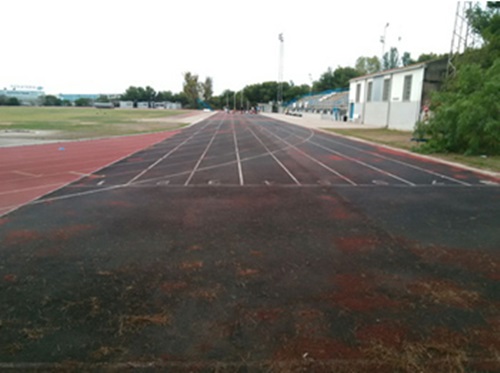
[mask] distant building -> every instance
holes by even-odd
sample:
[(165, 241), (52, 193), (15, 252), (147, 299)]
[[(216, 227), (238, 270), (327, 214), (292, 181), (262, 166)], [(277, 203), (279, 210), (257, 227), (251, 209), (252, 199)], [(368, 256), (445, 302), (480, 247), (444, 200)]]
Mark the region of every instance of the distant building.
[(94, 105), (95, 108), (102, 109), (110, 109), (114, 108), (114, 106), (112, 102), (95, 102)]
[(149, 102), (138, 102), (137, 104), (137, 108), (141, 109), (145, 109), (149, 108)]
[(9, 98), (14, 98), (18, 99), (21, 105), (38, 105), (42, 96), (46, 95), (44, 94), (43, 87), (37, 86), (29, 86), (15, 85), (11, 85), (10, 88), (3, 88), (0, 92), (0, 96), (5, 96)]
[(81, 99), (88, 99), (92, 101), (96, 100), (100, 95), (98, 94), (59, 94), (58, 97), (61, 100), (66, 100), (73, 103), (78, 100)]
[(447, 72), (447, 59), (441, 59), (380, 72), (359, 77), (350, 80), (349, 101), (349, 117), (351, 121), (364, 124), (383, 125), (390, 129), (411, 131), (421, 116), (423, 110), (427, 110), (430, 100), (430, 94), (441, 87)]
[(66, 100), (73, 103), (79, 99), (88, 99), (92, 101), (94, 101), (98, 99), (98, 98), (102, 96), (106, 96), (109, 100), (115, 100), (119, 99), (120, 95), (118, 94), (60, 94), (59, 93), (58, 98), (62, 100)]
[(119, 101), (119, 108), (126, 109), (133, 109), (134, 107), (134, 102), (132, 101)]
[(182, 108), (182, 104), (177, 102), (172, 102), (167, 101), (163, 102), (155, 102), (153, 103), (153, 107), (157, 109), (177, 110), (183, 109)]
[(268, 113), (272, 113), (273, 111), (273, 103), (271, 102), (267, 103), (259, 103), (257, 104), (257, 108), (259, 112)]

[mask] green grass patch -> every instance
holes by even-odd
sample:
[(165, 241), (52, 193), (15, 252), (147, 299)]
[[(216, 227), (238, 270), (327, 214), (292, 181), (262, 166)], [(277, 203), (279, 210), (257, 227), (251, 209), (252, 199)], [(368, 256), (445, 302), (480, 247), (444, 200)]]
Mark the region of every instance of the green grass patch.
[(22, 130), (45, 131), (58, 131), (57, 138), (70, 138), (91, 137), (132, 134), (176, 129), (185, 125), (180, 121), (176, 121), (175, 118), (169, 118), (183, 113), (183, 111), (175, 110), (133, 110), (111, 109), (79, 108), (29, 107), (0, 107), (0, 130)]
[[(391, 130), (383, 128), (378, 129), (326, 129), (332, 132), (343, 135), (350, 136), (394, 147), (411, 151), (418, 153), (419, 144), (411, 141), (413, 136), (411, 132)], [(432, 157), (454, 162), (473, 167), (495, 172), (500, 172), (500, 156), (468, 156), (457, 154), (431, 154)]]

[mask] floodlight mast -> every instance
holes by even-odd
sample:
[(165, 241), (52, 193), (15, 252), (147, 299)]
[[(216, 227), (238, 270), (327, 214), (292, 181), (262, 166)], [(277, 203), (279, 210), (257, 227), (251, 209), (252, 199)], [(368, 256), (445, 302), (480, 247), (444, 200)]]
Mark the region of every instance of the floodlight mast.
[(381, 65), (380, 63), (381, 70), (383, 70), (384, 58), (385, 53), (386, 37), (387, 33), (387, 29), (389, 26), (390, 25), (389, 22), (387, 22), (384, 28), (384, 32), (383, 36), (380, 37), (380, 41), (382, 44), (382, 48)]
[(454, 76), (457, 70), (455, 58), (469, 48), (474, 48), (479, 46), (480, 42), (477, 36), (473, 33), (471, 24), (467, 16), (468, 12), (478, 5), (478, 2), (469, 1), (459, 2), (458, 0), (456, 9), (454, 27), (452, 36), (450, 52), (448, 56), (448, 75)]
[(280, 51), (279, 62), (278, 83), (278, 87), (277, 98), (278, 108), (282, 105), (283, 95), (283, 84), (284, 56), (284, 40), (283, 33), (280, 33), (278, 38), (280, 42)]

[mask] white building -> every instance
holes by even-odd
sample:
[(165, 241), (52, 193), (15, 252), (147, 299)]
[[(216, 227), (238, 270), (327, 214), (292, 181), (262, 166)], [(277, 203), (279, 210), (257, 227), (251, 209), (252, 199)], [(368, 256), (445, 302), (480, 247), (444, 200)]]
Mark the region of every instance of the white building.
[(0, 89), (0, 96), (4, 96), (10, 98), (17, 98), (22, 105), (35, 105), (39, 104), (40, 99), (44, 96), (44, 92), (42, 87), (38, 86), (29, 86), (15, 85), (11, 85), (10, 88), (6, 88)]
[(355, 78), (350, 80), (349, 103), (349, 117), (351, 121), (364, 124), (383, 125), (390, 129), (412, 131), (421, 114), (424, 107), (429, 105), (430, 94), (441, 86), (446, 74), (447, 60), (441, 59), (412, 65), (401, 68), (384, 71)]
[(132, 109), (134, 108), (134, 104), (133, 101), (119, 101), (119, 108), (128, 109)]

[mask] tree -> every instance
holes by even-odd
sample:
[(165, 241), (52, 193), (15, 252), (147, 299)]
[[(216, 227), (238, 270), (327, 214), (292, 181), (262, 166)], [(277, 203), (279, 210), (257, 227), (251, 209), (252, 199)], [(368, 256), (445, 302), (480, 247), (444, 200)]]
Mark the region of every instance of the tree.
[(162, 102), (167, 101), (171, 102), (175, 101), (174, 98), (174, 96), (171, 91), (161, 91), (156, 94), (156, 101), (158, 102)]
[(381, 66), (379, 58), (376, 56), (371, 57), (367, 57), (361, 56), (356, 61), (355, 67), (358, 72), (362, 75), (370, 74), (375, 73), (381, 70)]
[(185, 72), (184, 75), (183, 91), (188, 101), (189, 106), (194, 109), (198, 107), (199, 92), (198, 75), (189, 72)]
[(416, 62), (418, 63), (425, 62), (436, 59), (438, 59), (440, 56), (434, 53), (424, 53), (420, 55)]
[(403, 66), (407, 66), (415, 63), (415, 62), (411, 57), (411, 56), (409, 52), (404, 52), (402, 57), (401, 58), (401, 62)]
[(189, 100), (185, 93), (183, 92), (179, 92), (181, 93), (174, 94), (172, 98), (174, 102), (177, 102), (182, 103), (180, 104), (184, 107), (188, 106)]
[(75, 101), (75, 106), (80, 107), (85, 107), (92, 106), (92, 100), (88, 98), (80, 98), (76, 100)]
[(121, 95), (121, 100), (126, 101), (132, 101), (136, 102), (140, 100), (140, 93), (138, 88), (134, 86), (130, 86), (126, 91), (125, 93)]
[(156, 91), (152, 88), (153, 87), (147, 86), (146, 87), (143, 91), (143, 96), (141, 97), (141, 101), (144, 101), (149, 103), (149, 107), (153, 106), (152, 105), (152, 102), (154, 102), (156, 97)]
[(213, 80), (211, 77), (207, 77), (203, 83), (200, 83), (200, 90), (203, 101), (209, 102), (213, 95)]
[(284, 90), (283, 95), (285, 103), (286, 102), (288, 102), (292, 100), (297, 99), (309, 93), (310, 91), (310, 86), (309, 86), (305, 84), (299, 86), (295, 85), (292, 81), (288, 84), (284, 84), (283, 88)]
[(478, 5), (468, 12), (467, 16), (472, 26), (473, 32), (480, 36), (484, 43), (483, 47), (478, 50), (469, 50), (464, 53), (465, 61), (470, 63), (480, 61), (482, 67), (486, 68), (492, 66), (498, 56), (500, 56), (500, 2), (487, 2), (485, 10)]
[(418, 135), (426, 135), (431, 137), (421, 150), (429, 152), (450, 152), (474, 155), (482, 154), (495, 155), (500, 155), (500, 14), (498, 4), (488, 4), (485, 9), (478, 6), (468, 13), (468, 17), (473, 27), (473, 31), (481, 36), (485, 42), (481, 49), (466, 50), (456, 61), (456, 73), (446, 83), (443, 91), (435, 93), (432, 98), (431, 108), (434, 112), (434, 116), (426, 123), (419, 123), (416, 128)]
[(110, 102), (109, 97), (106, 95), (100, 95), (96, 100), (96, 102), (106, 103)]
[(21, 104), (19, 100), (17, 98), (13, 97), (8, 97), (4, 95), (0, 95), (0, 106), (4, 105), (7, 106), (18, 106)]
[(42, 97), (42, 105), (45, 106), (61, 106), (62, 104), (62, 100), (53, 95), (47, 95)]
[(313, 90), (317, 92), (334, 89), (348, 88), (349, 84), (349, 80), (356, 77), (360, 76), (361, 74), (357, 69), (350, 67), (340, 67), (333, 71), (329, 66), (328, 70), (324, 73), (323, 73), (318, 81), (313, 83)]
[(420, 135), (426, 135), (431, 137), (422, 149), (431, 152), (449, 152), (473, 155), (485, 154), (494, 155), (500, 154), (500, 58), (497, 58), (493, 66), (485, 70), (478, 64), (468, 64), (459, 68), (453, 81), (445, 91), (434, 94), (431, 107), (434, 111), (434, 116), (427, 124), (421, 123), (416, 127)]
[(383, 57), (383, 70), (385, 70), (397, 68), (400, 66), (399, 55), (397, 48), (393, 47), (391, 47), (389, 52), (386, 52)]

